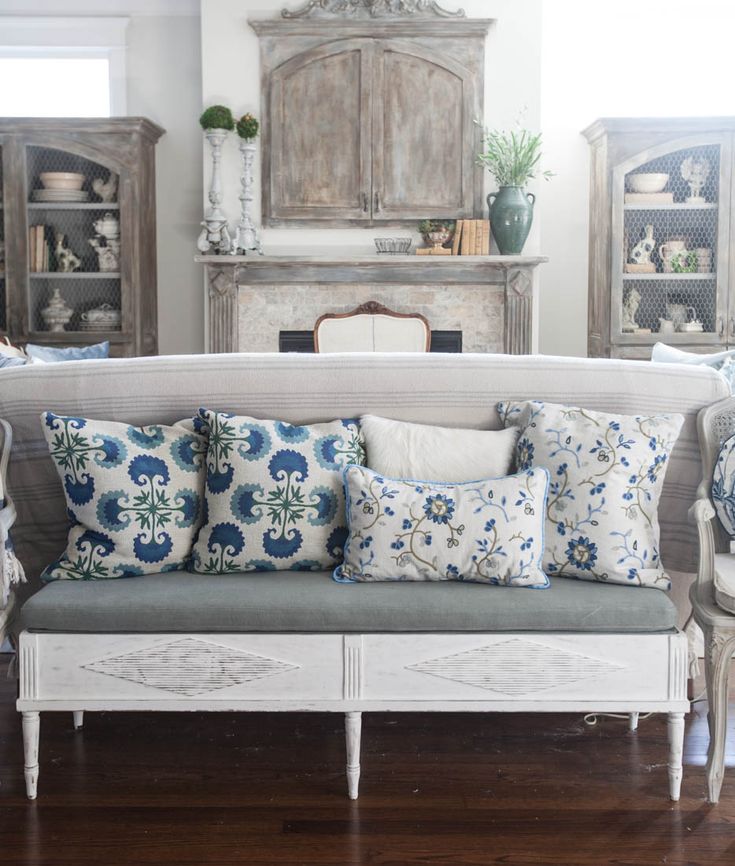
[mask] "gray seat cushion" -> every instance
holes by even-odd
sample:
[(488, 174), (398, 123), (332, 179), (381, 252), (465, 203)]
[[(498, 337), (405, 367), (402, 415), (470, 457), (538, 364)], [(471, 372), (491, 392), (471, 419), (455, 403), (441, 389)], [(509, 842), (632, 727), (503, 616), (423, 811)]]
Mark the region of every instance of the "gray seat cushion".
[(538, 590), (450, 582), (434, 583), (387, 583), (337, 584), (327, 572), (273, 572), (215, 576), (175, 572), (166, 574), (96, 582), (59, 581), (51, 583), (26, 602), (21, 611), (22, 629), (74, 632), (445, 632), (483, 631), (648, 632), (668, 631), (676, 626), (676, 608), (663, 590), (610, 585), (553, 578), (550, 589)]

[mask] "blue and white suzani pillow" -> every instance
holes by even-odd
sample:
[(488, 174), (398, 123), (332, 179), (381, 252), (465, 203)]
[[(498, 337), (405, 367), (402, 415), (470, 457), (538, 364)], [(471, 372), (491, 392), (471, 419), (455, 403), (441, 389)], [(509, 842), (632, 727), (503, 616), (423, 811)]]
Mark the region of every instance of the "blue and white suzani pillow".
[(727, 439), (721, 446), (717, 460), (714, 467), (711, 489), (711, 496), (717, 516), (725, 531), (731, 538), (735, 538), (735, 435)]
[(549, 476), (546, 470), (538, 468), (503, 478), (454, 484), (390, 479), (364, 467), (349, 466), (344, 473), (349, 531), (343, 562), (334, 572), (335, 580), (354, 582), (391, 581), (442, 581), (451, 580), (543, 588), (549, 583), (541, 565), (544, 543), (544, 516)]
[(635, 416), (615, 415), (574, 407), (536, 401), (499, 403), (497, 408), (505, 426), (517, 426), (521, 430), (517, 444), (517, 469), (522, 470), (542, 466), (549, 471), (551, 478), (546, 514), (546, 537), (544, 568), (548, 575), (669, 589), (671, 583), (660, 562), (658, 505), (669, 458), (683, 423), (682, 415)]
[(125, 577), (176, 570), (185, 567), (201, 517), (204, 481), (205, 437), (182, 426), (152, 426), (136, 427), (121, 423), (60, 416), (47, 412), (42, 414), (43, 428), (51, 456), (62, 479), (71, 525), (66, 551), (57, 561), (46, 568), (42, 576), (45, 580), (63, 579), (92, 580)]
[(319, 570), (332, 568), (341, 560), (347, 532), (341, 471), (349, 464), (365, 462), (364, 441), (357, 420), (343, 420), (300, 426), (276, 420), (263, 420), (200, 409), (200, 429), (208, 434), (205, 519), (193, 549), (192, 566), (195, 571), (210, 574), (270, 570)]

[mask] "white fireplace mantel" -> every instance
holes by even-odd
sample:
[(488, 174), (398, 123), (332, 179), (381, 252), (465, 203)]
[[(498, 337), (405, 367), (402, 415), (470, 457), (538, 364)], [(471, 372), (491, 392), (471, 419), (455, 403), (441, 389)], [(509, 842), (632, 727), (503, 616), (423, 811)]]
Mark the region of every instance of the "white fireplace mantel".
[(284, 255), (244, 256), (218, 255), (199, 256), (195, 260), (205, 265), (208, 300), (208, 327), (207, 344), (209, 352), (277, 351), (279, 330), (310, 330), (320, 314), (328, 312), (343, 312), (374, 299), (400, 312), (422, 312), (434, 329), (462, 329), (466, 350), (526, 354), (533, 350), (533, 269), (549, 259), (541, 256), (389, 256), (373, 254), (317, 253), (313, 251)]

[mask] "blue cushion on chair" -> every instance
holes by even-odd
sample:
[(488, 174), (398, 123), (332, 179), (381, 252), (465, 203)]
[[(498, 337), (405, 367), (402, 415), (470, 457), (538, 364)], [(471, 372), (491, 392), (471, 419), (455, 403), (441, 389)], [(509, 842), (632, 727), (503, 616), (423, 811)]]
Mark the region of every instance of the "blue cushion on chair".
[(731, 389), (735, 391), (735, 350), (731, 350), (707, 354), (703, 354), (684, 351), (666, 344), (659, 342), (653, 346), (651, 361), (659, 363), (677, 363), (689, 365), (708, 366), (720, 372), (730, 385)]
[(109, 358), (109, 340), (100, 343), (88, 346), (77, 346), (62, 348), (27, 344), (26, 351), (29, 357), (36, 361), (50, 363), (77, 360)]

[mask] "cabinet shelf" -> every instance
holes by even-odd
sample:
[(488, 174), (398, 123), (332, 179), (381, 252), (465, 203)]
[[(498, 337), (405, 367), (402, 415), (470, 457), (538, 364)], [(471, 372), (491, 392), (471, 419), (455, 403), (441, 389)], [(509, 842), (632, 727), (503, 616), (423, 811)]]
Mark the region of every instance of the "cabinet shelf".
[(716, 273), (701, 273), (695, 272), (693, 273), (684, 273), (680, 274), (674, 273), (623, 273), (623, 280), (648, 281), (675, 281), (698, 280), (712, 280), (716, 279)]
[(624, 204), (624, 210), (629, 211), (711, 211), (716, 212), (718, 208), (718, 203), (710, 203), (698, 204), (677, 203), (669, 204)]
[(131, 335), (121, 330), (95, 331), (78, 331), (72, 330), (60, 332), (52, 332), (39, 330), (29, 332), (28, 337), (30, 341), (34, 342), (74, 344), (87, 344), (100, 342), (106, 340), (112, 343), (124, 343), (129, 340)]
[(106, 279), (120, 279), (120, 272), (29, 272), (30, 279), (63, 279), (85, 279), (89, 280)]
[(101, 202), (97, 203), (81, 202), (76, 203), (72, 202), (56, 202), (52, 203), (36, 202), (29, 202), (26, 207), (30, 210), (81, 210), (100, 211), (119, 210), (119, 203), (107, 203)]

